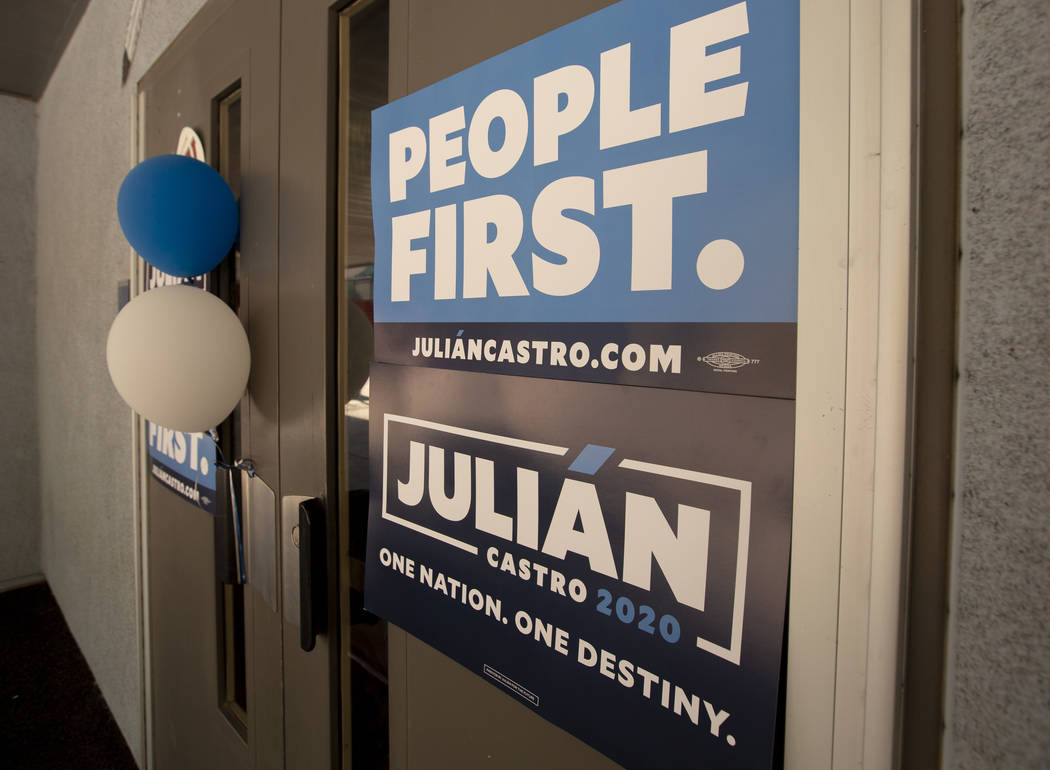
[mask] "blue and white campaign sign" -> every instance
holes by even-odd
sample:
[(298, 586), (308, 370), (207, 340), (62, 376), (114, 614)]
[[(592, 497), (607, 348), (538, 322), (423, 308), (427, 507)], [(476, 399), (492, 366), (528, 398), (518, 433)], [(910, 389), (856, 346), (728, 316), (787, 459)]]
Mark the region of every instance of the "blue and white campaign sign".
[(216, 450), (212, 439), (203, 433), (188, 433), (172, 430), (146, 421), (148, 451), (150, 458), (150, 474), (161, 484), (187, 501), (213, 515), (217, 513), (216, 498)]
[(773, 755), (790, 540), (794, 403), (786, 400), (374, 364), (371, 371), (371, 497), (368, 530), (365, 606), (444, 652), (524, 704), (629, 768), (769, 768)]
[(769, 767), (774, 756), (791, 531), (798, 263), (799, 4), (766, 0), (625, 0), (372, 112), (372, 181), (376, 249), (373, 292), (376, 343), (370, 383), (370, 501), (365, 606), (442, 651), (517, 700), (629, 768)]
[(793, 397), (798, 245), (798, 3), (769, 0), (625, 0), (374, 111), (372, 127), (372, 182), (376, 253), (374, 296), (378, 361), (532, 376)]
[(189, 277), (180, 277), (171, 275), (162, 271), (150, 264), (140, 257), (139, 261), (140, 273), (142, 277), (142, 291), (147, 291), (161, 286), (180, 285), (192, 285), (207, 291), (209, 287), (209, 278), (208, 274)]

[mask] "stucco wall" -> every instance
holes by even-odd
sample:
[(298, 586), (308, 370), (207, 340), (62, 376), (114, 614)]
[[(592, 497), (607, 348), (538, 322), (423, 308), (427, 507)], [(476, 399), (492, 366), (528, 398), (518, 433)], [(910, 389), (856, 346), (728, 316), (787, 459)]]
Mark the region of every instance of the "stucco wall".
[(39, 102), (39, 150), (37, 168), (37, 331), (39, 422), (43, 569), (66, 618), (135, 757), (143, 762), (142, 676), (139, 649), (132, 480), (131, 414), (111, 385), (105, 363), (105, 340), (117, 307), (118, 282), (128, 278), (129, 250), (117, 223), (115, 201), (120, 182), (130, 166), (131, 112), (136, 81), (203, 4), (200, 0), (147, 0), (140, 39), (127, 85), (121, 86), (122, 51), (131, 0), (92, 0)]
[(35, 317), (36, 276), (34, 262), (36, 216), (35, 199), (35, 171), (37, 151), (36, 106), (32, 101), (0, 94), (0, 405), (0, 540), (0, 588), (14, 585), (40, 572), (40, 531), (37, 420)]
[(1050, 762), (1050, 344), (1050, 64), (1050, 5), (1043, 0), (964, 2), (963, 119), (963, 265), (954, 575), (948, 694), (947, 766), (961, 768), (1045, 768)]

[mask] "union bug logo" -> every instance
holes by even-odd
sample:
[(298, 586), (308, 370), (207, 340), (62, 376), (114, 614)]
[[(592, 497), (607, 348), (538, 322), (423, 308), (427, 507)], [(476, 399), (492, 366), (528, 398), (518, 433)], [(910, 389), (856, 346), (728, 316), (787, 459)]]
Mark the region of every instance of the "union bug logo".
[(759, 363), (759, 359), (752, 359), (735, 352), (720, 351), (696, 358), (700, 362), (706, 364), (712, 368), (715, 372), (732, 373), (748, 365)]

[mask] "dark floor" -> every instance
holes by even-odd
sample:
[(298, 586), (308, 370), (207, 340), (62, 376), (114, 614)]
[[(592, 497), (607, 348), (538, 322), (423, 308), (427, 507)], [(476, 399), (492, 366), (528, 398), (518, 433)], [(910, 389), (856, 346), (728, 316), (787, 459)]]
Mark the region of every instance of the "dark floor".
[(0, 768), (53, 770), (76, 769), (135, 770), (136, 764), (47, 585), (41, 583), (0, 594)]

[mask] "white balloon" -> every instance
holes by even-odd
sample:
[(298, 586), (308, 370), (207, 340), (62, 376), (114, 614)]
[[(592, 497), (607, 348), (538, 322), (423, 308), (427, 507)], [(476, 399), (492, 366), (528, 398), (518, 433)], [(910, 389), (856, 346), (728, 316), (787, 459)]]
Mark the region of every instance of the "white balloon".
[(250, 365), (250, 351), (246, 333), (235, 313), (216, 296), (193, 286), (177, 285), (152, 289), (136, 297), (119, 312), (111, 327), (107, 342), (107, 362), (111, 378), (118, 392), (126, 403), (150, 421), (171, 429), (187, 432), (205, 431), (218, 425), (236, 407), (246, 388)]

